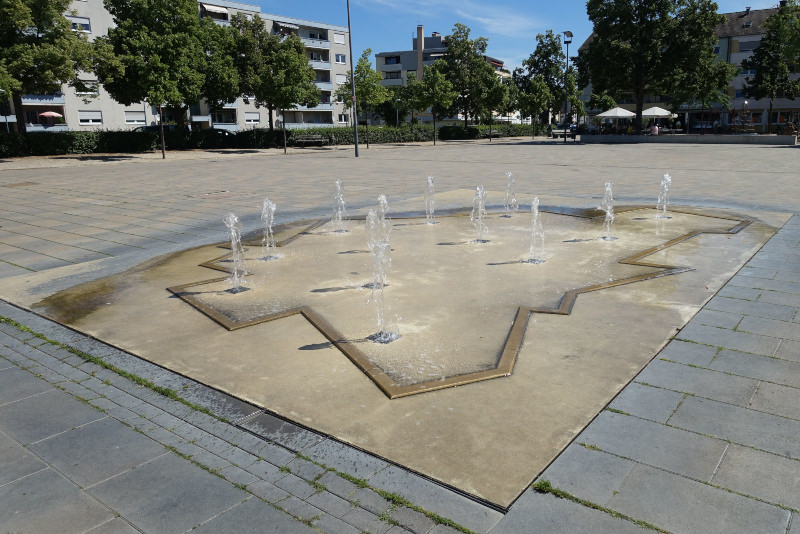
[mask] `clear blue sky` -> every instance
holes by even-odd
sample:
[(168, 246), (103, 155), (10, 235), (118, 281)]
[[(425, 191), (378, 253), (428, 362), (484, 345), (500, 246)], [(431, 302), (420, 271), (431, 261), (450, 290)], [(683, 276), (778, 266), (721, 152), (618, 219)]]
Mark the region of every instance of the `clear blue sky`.
[[(570, 50), (571, 56), (591, 33), (591, 25), (586, 14), (585, 1), (577, 0), (350, 0), (354, 55), (358, 57), (364, 49), (371, 48), (373, 53), (371, 59), (374, 65), (374, 54), (378, 52), (409, 50), (418, 24), (424, 25), (426, 36), (435, 30), (444, 35), (451, 33), (453, 26), (460, 21), (472, 29), (471, 37), (483, 36), (489, 39), (488, 55), (503, 60), (510, 71), (535, 49), (535, 36), (550, 29), (557, 33), (569, 30), (575, 35)], [(262, 12), (347, 26), (346, 0), (242, 0), (262, 6)], [(747, 6), (757, 9), (774, 7), (778, 0), (717, 0), (721, 12), (743, 11)]]

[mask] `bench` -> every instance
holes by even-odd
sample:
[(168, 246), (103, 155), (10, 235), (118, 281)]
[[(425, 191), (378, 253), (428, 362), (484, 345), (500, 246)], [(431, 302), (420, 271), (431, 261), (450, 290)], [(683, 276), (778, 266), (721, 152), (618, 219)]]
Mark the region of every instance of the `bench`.
[(313, 144), (317, 144), (321, 146), (325, 144), (329, 145), (331, 142), (330, 138), (322, 135), (299, 135), (294, 137), (294, 146), (300, 146), (304, 147), (309, 143)]

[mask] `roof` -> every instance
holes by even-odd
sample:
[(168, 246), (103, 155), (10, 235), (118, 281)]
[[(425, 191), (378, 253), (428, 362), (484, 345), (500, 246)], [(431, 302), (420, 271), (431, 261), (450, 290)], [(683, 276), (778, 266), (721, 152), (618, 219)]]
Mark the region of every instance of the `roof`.
[(778, 11), (778, 7), (769, 9), (753, 10), (728, 13), (723, 14), (726, 18), (726, 22), (719, 26), (715, 30), (715, 36), (720, 37), (757, 36), (762, 34), (762, 25), (765, 20)]

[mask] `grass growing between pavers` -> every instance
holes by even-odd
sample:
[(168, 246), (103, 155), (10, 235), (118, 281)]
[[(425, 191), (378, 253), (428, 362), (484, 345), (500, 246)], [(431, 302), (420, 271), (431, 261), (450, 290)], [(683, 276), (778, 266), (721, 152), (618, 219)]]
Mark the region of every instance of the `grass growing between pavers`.
[[(115, 373), (139, 385), (223, 422), (230, 424), (228, 420), (218, 416), (206, 408), (183, 399), (172, 389), (157, 385), (150, 381), (119, 368), (102, 359), (51, 339), (8, 317), (0, 316), (0, 324), (7, 324), (42, 341), (42, 344), (49, 344), (64, 349), (86, 361)], [(422, 514), (435, 522), (466, 534), (476, 534), (475, 532), (449, 519), (414, 504), (400, 495), (370, 486), (366, 479), (361, 479), (335, 469), (297, 452), (296, 457), (312, 463), (354, 484), (360, 488), (370, 489), (383, 498), (394, 508), (402, 506)], [(166, 449), (202, 469), (223, 479), (228, 480), (215, 470), (193, 459), (172, 446), (162, 444)], [(314, 529), (312, 522), (319, 517), (303, 518), (295, 515), (279, 506), (278, 503), (266, 503)], [(393, 526), (400, 524), (385, 511), (377, 518)], [(327, 491), (326, 487), (317, 480), (323, 475), (319, 475), (315, 480), (307, 482), (318, 492)], [(290, 467), (279, 465), (279, 472), (291, 473)], [(249, 493), (246, 486), (232, 482), (234, 486)], [(266, 501), (253, 493), (258, 500)], [(79, 399), (90, 404), (87, 399)], [(94, 407), (102, 412), (102, 408)]]
[(616, 518), (628, 521), (644, 528), (665, 534), (670, 534), (669, 532), (645, 521), (636, 519), (614, 510), (575, 496), (563, 490), (555, 488), (546, 480), (541, 480), (531, 485), (531, 487), (534, 491), (544, 494), (551, 494), (559, 498), (563, 498), (582, 505), (602, 512)]

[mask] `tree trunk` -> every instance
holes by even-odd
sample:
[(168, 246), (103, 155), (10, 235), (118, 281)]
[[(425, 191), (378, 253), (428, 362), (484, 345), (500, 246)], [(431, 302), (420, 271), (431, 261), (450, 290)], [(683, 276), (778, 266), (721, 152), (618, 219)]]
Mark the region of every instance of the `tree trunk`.
[(366, 116), (365, 127), (365, 131), (366, 147), (369, 148), (369, 134), (368, 130), (369, 122), (369, 112), (365, 111)]
[(274, 130), (273, 112), (274, 108), (272, 104), (268, 104), (267, 109), (268, 107), (269, 127), (271, 134)]
[(14, 106), (17, 123), (17, 131), (24, 134), (27, 133), (26, 123), (25, 116), (22, 105), (22, 94), (16, 92), (12, 94), (12, 98)]
[(437, 132), (436, 125), (436, 114), (433, 114), (433, 139), (434, 147), (436, 144), (436, 136)]
[(489, 132), (489, 142), (492, 142), (492, 132), (493, 120), (491, 117), (491, 110), (490, 112), (490, 116), (489, 123), (490, 127)]
[(771, 120), (773, 111), (773, 107), (774, 97), (769, 100), (771, 101), (770, 102), (769, 111), (767, 119), (767, 133), (771, 135)]
[(159, 106), (159, 115), (160, 135), (161, 141), (162, 159), (165, 159), (165, 144), (164, 127), (163, 106)]
[(635, 134), (640, 134), (643, 126), (642, 121), (642, 115), (644, 103), (644, 94), (638, 94), (636, 100), (636, 115), (634, 123), (634, 126), (636, 130)]
[[(287, 140), (286, 136), (285, 119), (281, 122), (282, 133), (283, 137), (283, 143), (284, 153), (286, 156), (287, 152)], [(281, 112), (281, 116), (285, 115), (284, 114), (282, 109)]]

